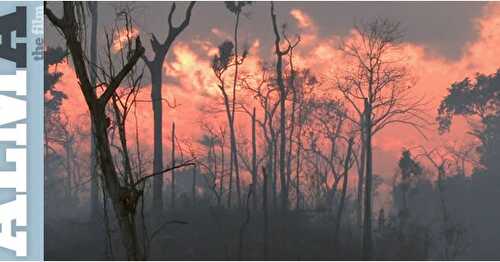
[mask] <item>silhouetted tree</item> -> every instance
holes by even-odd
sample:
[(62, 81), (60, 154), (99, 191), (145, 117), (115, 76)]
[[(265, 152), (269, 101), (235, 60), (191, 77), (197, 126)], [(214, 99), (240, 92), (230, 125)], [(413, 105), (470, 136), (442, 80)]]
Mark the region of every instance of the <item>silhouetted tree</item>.
[(473, 125), (471, 134), (479, 140), (481, 144), (477, 149), (480, 156), (480, 166), (476, 167), (479, 173), (483, 172), (495, 176), (499, 176), (500, 164), (500, 124), (500, 69), (496, 73), (489, 75), (477, 74), (474, 79), (466, 78), (461, 81), (453, 83), (448, 90), (448, 94), (442, 101), (438, 110), (438, 117), (439, 129), (442, 133), (448, 131), (451, 125), (454, 116), (463, 116), (469, 119), (471, 123), (474, 123), (474, 118), (479, 119), (479, 125)]
[[(90, 144), (91, 150), (90, 157), (91, 161), (90, 166), (90, 174), (92, 179), (91, 184), (91, 197), (90, 201), (91, 213), (91, 219), (96, 220), (99, 208), (99, 194), (98, 196), (99, 189), (97, 169), (97, 153), (95, 143), (94, 127), (91, 122), (91, 140)], [(90, 65), (98, 65), (97, 56), (97, 35), (98, 13), (98, 1), (90, 2), (87, 3), (91, 18), (90, 46)], [(96, 84), (96, 69), (89, 68), (90, 81), (93, 86), (97, 85)]]
[[(184, 18), (182, 22), (178, 27), (174, 25), (173, 18), (176, 8), (176, 3), (174, 2), (171, 6), (168, 16), (168, 32), (164, 41), (160, 41), (155, 34), (151, 34), (151, 47), (154, 54), (154, 58), (148, 59), (144, 54), (142, 57), (151, 74), (152, 87), (151, 91), (151, 95), (154, 118), (153, 124), (154, 126), (154, 149), (153, 172), (160, 172), (163, 168), (163, 149), (162, 132), (163, 121), (162, 104), (163, 100), (162, 93), (163, 63), (173, 43), (182, 31), (186, 29), (190, 21), (192, 12), (195, 2), (190, 2), (185, 12)], [(153, 205), (157, 211), (161, 213), (163, 207), (163, 196), (162, 192), (163, 188), (163, 177), (159, 176), (154, 178), (153, 185)]]
[(284, 213), (289, 209), (288, 191), (288, 185), (286, 169), (286, 103), (287, 91), (283, 74), (283, 57), (287, 55), (294, 46), (289, 41), (287, 47), (283, 50), (280, 46), (282, 36), (278, 29), (275, 11), (274, 10), (274, 3), (271, 1), (271, 13), (272, 23), (275, 39), (274, 44), (275, 54), (277, 59), (276, 64), (276, 81), (279, 88), (280, 122), (279, 135), (280, 139), (279, 148), (279, 163), (280, 185), (280, 194), (281, 208)]
[[(115, 163), (115, 157), (112, 153), (110, 140), (108, 136), (108, 130), (110, 126), (110, 120), (106, 113), (107, 106), (128, 74), (132, 71), (145, 51), (138, 36), (135, 40), (135, 48), (132, 48), (132, 41), (128, 41), (128, 51), (119, 68), (114, 68), (113, 64), (109, 63), (110, 69), (106, 72), (105, 68), (98, 65), (96, 70), (102, 74), (102, 82), (97, 85), (103, 88), (99, 96), (93, 91), (96, 87), (90, 83), (89, 66), (82, 44), (85, 39), (85, 10), (83, 3), (69, 2), (63, 2), (63, 14), (60, 18), (45, 5), (45, 14), (50, 21), (62, 34), (66, 42), (74, 67), (80, 89), (84, 97), (89, 110), (90, 118), (95, 128), (95, 134), (99, 165), (104, 183), (104, 191), (111, 201), (112, 205), (120, 231), (122, 242), (127, 254), (127, 258), (131, 260), (137, 260), (145, 258), (138, 239), (136, 223), (136, 209), (139, 200), (142, 196), (142, 191), (138, 189), (147, 179), (161, 175), (181, 166), (192, 165), (192, 163), (186, 162), (176, 167), (171, 167), (160, 172), (145, 176), (134, 181), (131, 176), (125, 179), (120, 176)], [(108, 37), (108, 51), (110, 50)]]
[(230, 113), (231, 120), (229, 121), (231, 150), (230, 173), (230, 178), (232, 177), (233, 167), (235, 172), (236, 184), (238, 206), (240, 209), (242, 204), (241, 199), (241, 188), (240, 177), (237, 148), (235, 127), (234, 126), (235, 118), (236, 92), (238, 80), (238, 73), (239, 66), (243, 61), (247, 54), (246, 49), (244, 52), (241, 59), (239, 58), (238, 39), (238, 33), (240, 18), (241, 13), (244, 6), (251, 4), (251, 2), (245, 1), (236, 2), (232, 1), (226, 1), (225, 3), (226, 7), (230, 12), (234, 14), (235, 18), (234, 33), (234, 51), (231, 57), (234, 61), (233, 63), (234, 67), (233, 83), (232, 92), (231, 115)]
[[(230, 131), (230, 152), (231, 156), (230, 161), (229, 177), (228, 200), (228, 207), (231, 207), (232, 201), (232, 191), (233, 177), (232, 175), (233, 167), (238, 177), (239, 169), (237, 162), (237, 153), (236, 138), (234, 124), (234, 111), (231, 109), (234, 107), (235, 99), (234, 97), (236, 93), (235, 89), (236, 87), (233, 82), (233, 97), (231, 102), (226, 89), (225, 74), (230, 67), (236, 67), (236, 65), (241, 65), (247, 56), (246, 50), (238, 60), (234, 60), (235, 55), (236, 56), (234, 44), (230, 41), (225, 41), (218, 47), (219, 51), (218, 54), (213, 57), (212, 62), (212, 69), (218, 81), (218, 87), (223, 97), (226, 114), (228, 122), (228, 126)], [(242, 201), (239, 197), (237, 201)], [(237, 186), (239, 182), (237, 179)], [(237, 82), (237, 79), (233, 80)]]
[(377, 19), (372, 22), (355, 26), (355, 32), (360, 39), (342, 43), (340, 49), (351, 64), (337, 80), (337, 87), (341, 92), (346, 100), (351, 104), (358, 116), (353, 122), (358, 124), (364, 135), (361, 140), (366, 150), (366, 163), (360, 163), (365, 166), (364, 207), (363, 236), (363, 259), (373, 259), (372, 220), (372, 183), (373, 177), (372, 166), (372, 136), (380, 130), (391, 124), (397, 123), (411, 126), (420, 131), (426, 121), (421, 115), (422, 100), (410, 96), (411, 84), (408, 70), (399, 52), (399, 44), (402, 37), (399, 23), (392, 22), (386, 19)]
[(406, 218), (408, 217), (409, 210), (407, 196), (408, 198), (408, 193), (410, 185), (410, 181), (412, 177), (422, 175), (422, 169), (420, 166), (420, 164), (413, 159), (409, 150), (404, 150), (398, 164), (401, 174), (401, 189), (403, 204), (402, 210), (400, 210), (400, 216)]

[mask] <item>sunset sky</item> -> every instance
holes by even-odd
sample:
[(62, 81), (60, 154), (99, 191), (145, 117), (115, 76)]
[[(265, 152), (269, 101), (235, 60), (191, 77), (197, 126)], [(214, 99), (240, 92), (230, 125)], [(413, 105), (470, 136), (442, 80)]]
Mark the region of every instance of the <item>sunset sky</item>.
[[(403, 47), (406, 61), (416, 81), (413, 91), (416, 96), (425, 96), (428, 103), (428, 120), (434, 121), (438, 105), (452, 83), (478, 72), (488, 74), (495, 72), (500, 65), (500, 4), (477, 2), (455, 3), (408, 3), (386, 2), (377, 3), (317, 2), (309, 3), (293, 2), (280, 2), (276, 4), (279, 24), (286, 23), (290, 34), (301, 34), (302, 41), (297, 49), (297, 65), (301, 68), (309, 68), (328, 86), (328, 77), (343, 63), (337, 47), (340, 39), (348, 40), (352, 36), (352, 26), (355, 21), (368, 21), (376, 17), (385, 17), (401, 22), (405, 33)], [(166, 62), (163, 94), (171, 103), (175, 100), (177, 107), (172, 109), (164, 105), (165, 143), (167, 147), (171, 123), (175, 121), (180, 139), (195, 141), (201, 136), (200, 120), (208, 118), (201, 109), (216, 101), (219, 94), (215, 84), (215, 79), (210, 68), (211, 58), (215, 54), (217, 45), (223, 41), (232, 38), (233, 17), (220, 2), (202, 2), (196, 4), (189, 27), (183, 32), (170, 51)], [(391, 126), (374, 137), (375, 151), (374, 155), (375, 173), (384, 176), (388, 187), (402, 149), (422, 145), (429, 147), (471, 139), (466, 133), (467, 124), (461, 123), (453, 126), (450, 134), (439, 136), (435, 126), (430, 126), (425, 133), (427, 140), (409, 127)], [(242, 69), (248, 73), (257, 72), (257, 65), (261, 62), (274, 62), (272, 54), (273, 37), (268, 2), (258, 2), (244, 10), (249, 14), (242, 18), (239, 37), (241, 42), (249, 47), (250, 55)], [(134, 19), (136, 32), (140, 34), (149, 57), (149, 33), (154, 33), (163, 39), (167, 29), (167, 19), (170, 3), (134, 3)], [(65, 73), (57, 87), (70, 97), (63, 106), (75, 128), (85, 129), (88, 122), (82, 95), (77, 87), (75, 76), (70, 65), (64, 63), (56, 68)], [(150, 103), (142, 103), (138, 113), (142, 123), (138, 130), (145, 146), (152, 146), (152, 112)], [(114, 7), (118, 7), (120, 3), (99, 3), (99, 14), (100, 30), (111, 27), (114, 17)], [(46, 26), (46, 45), (51, 46), (64, 46), (61, 36), (50, 26)], [(246, 114), (240, 114), (238, 124), (240, 133), (246, 134), (251, 124)], [(176, 16), (178, 22), (182, 18), (186, 4), (178, 5)], [(146, 85), (141, 96), (145, 99), (149, 98), (150, 89)], [(225, 121), (224, 114), (209, 117), (214, 120)]]

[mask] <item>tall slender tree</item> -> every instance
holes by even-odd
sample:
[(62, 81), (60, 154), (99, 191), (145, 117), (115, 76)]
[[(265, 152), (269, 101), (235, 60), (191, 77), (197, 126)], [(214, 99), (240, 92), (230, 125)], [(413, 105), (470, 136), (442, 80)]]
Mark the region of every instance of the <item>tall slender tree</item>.
[[(134, 41), (129, 38), (125, 46), (126, 50), (125, 57), (121, 57), (119, 65), (114, 64), (111, 54), (111, 45), (112, 39), (106, 34), (107, 54), (109, 64), (105, 67), (98, 65), (90, 65), (83, 48), (86, 34), (86, 10), (84, 4), (80, 2), (63, 2), (63, 15), (59, 17), (45, 4), (45, 14), (51, 23), (60, 31), (66, 42), (78, 81), (78, 85), (88, 107), (90, 119), (95, 128), (94, 132), (99, 166), (103, 182), (103, 193), (110, 199), (115, 216), (115, 221), (118, 226), (123, 246), (129, 260), (141, 260), (145, 258), (145, 250), (139, 240), (136, 213), (139, 200), (143, 197), (142, 188), (147, 179), (164, 174), (176, 168), (194, 164), (186, 162), (176, 167), (171, 167), (156, 173), (135, 179), (131, 176), (121, 176), (116, 164), (116, 158), (111, 149), (111, 142), (108, 131), (112, 124), (106, 113), (109, 102), (117, 96), (117, 91), (124, 81), (134, 69), (145, 50), (138, 36)], [(96, 85), (91, 85), (89, 70), (96, 70), (100, 76)], [(96, 94), (95, 90), (97, 86), (102, 88), (101, 94)]]
[(238, 83), (238, 79), (240, 60), (239, 56), (238, 43), (238, 32), (240, 20), (240, 17), (242, 13), (243, 7), (251, 3), (247, 1), (240, 1), (236, 2), (232, 1), (225, 2), (226, 7), (230, 12), (234, 14), (235, 18), (234, 33), (234, 51), (233, 55), (234, 65), (234, 70), (232, 92), (231, 114), (230, 116), (231, 120), (229, 121), (231, 150), (230, 172), (230, 176), (232, 176), (233, 168), (234, 168), (236, 182), (237, 200), (238, 206), (240, 209), (242, 204), (241, 195), (241, 188), (239, 167), (237, 150), (236, 135), (234, 124), (235, 120), (236, 91)]
[(82, 33), (83, 26), (81, 14), (84, 9), (82, 5), (74, 2), (63, 2), (63, 13), (62, 17), (58, 17), (45, 5), (45, 13), (51, 23), (61, 31), (66, 41), (74, 66), (77, 77), (79, 81), (79, 85), (89, 109), (91, 120), (95, 128), (96, 143), (101, 171), (103, 175), (105, 189), (111, 199), (121, 233), (123, 244), (127, 252), (127, 257), (132, 260), (137, 260), (141, 258), (140, 250), (135, 226), (135, 208), (139, 196), (137, 191), (121, 184), (114, 162), (107, 134), (107, 124), (105, 109), (112, 96), (123, 80), (136, 64), (144, 52), (142, 45), (138, 37), (135, 42), (135, 49), (131, 50), (131, 54), (123, 67), (119, 70), (117, 74), (110, 77), (110, 81), (106, 83), (106, 88), (102, 94), (98, 97), (94, 92), (95, 86), (91, 84), (88, 70), (87, 61), (82, 45), (83, 38)]
[(253, 197), (253, 207), (255, 211), (257, 208), (257, 199), (256, 195), (257, 179), (257, 151), (256, 130), (256, 110), (254, 106), (252, 114), (252, 183), (251, 185), (252, 189), (251, 189), (254, 193), (252, 199)]
[[(90, 142), (91, 151), (90, 155), (91, 159), (90, 167), (91, 183), (91, 198), (90, 202), (91, 208), (91, 219), (94, 220), (97, 218), (97, 214), (99, 209), (98, 183), (97, 164), (97, 153), (95, 144), (94, 127), (91, 122), (91, 144)], [(98, 14), (98, 1), (88, 2), (88, 8), (90, 12), (91, 18), (90, 46), (90, 65), (97, 65), (97, 36)], [(89, 70), (90, 76), (90, 81), (93, 86), (97, 85), (96, 84), (96, 71), (91, 69)]]
[[(164, 41), (160, 41), (155, 34), (151, 34), (151, 48), (154, 54), (153, 58), (149, 59), (144, 54), (142, 57), (151, 74), (151, 81), (152, 83), (151, 94), (154, 122), (153, 120), (154, 130), (154, 143), (153, 172), (160, 172), (163, 168), (163, 143), (162, 139), (163, 135), (162, 126), (163, 121), (162, 96), (162, 84), (163, 72), (162, 67), (169, 50), (180, 33), (186, 29), (190, 22), (192, 12), (195, 2), (190, 2), (185, 12), (184, 18), (182, 22), (179, 26), (174, 26), (173, 18), (176, 8), (176, 3), (174, 2), (171, 6), (168, 16), (168, 32)], [(163, 177), (158, 176), (153, 179), (153, 207), (161, 213), (163, 206)]]
[[(170, 207), (172, 210), (175, 209), (176, 197), (176, 177), (175, 170), (172, 170), (171, 177), (171, 202)], [(176, 161), (175, 158), (175, 142), (176, 138), (175, 127), (175, 122), (172, 123), (171, 136), (171, 166), (175, 166)]]
[(283, 50), (280, 46), (281, 42), (281, 34), (278, 29), (274, 7), (274, 2), (271, 2), (271, 11), (272, 25), (275, 38), (274, 45), (276, 59), (276, 79), (279, 90), (280, 119), (279, 138), (280, 138), (279, 149), (279, 166), (280, 184), (281, 188), (280, 193), (280, 204), (282, 211), (288, 210), (289, 201), (288, 200), (288, 184), (286, 174), (286, 109), (286, 100), (287, 92), (283, 75), (283, 57), (289, 53), (292, 47), (289, 42), (288, 47)]
[(371, 22), (355, 26), (356, 40), (342, 43), (340, 50), (343, 52), (350, 65), (337, 80), (337, 88), (348, 102), (359, 117), (358, 119), (351, 118), (352, 122), (358, 125), (363, 135), (361, 140), (364, 144), (366, 156), (365, 163), (360, 163), (365, 169), (364, 183), (363, 242), (363, 259), (373, 259), (372, 218), (372, 191), (373, 177), (372, 136), (379, 131), (389, 125), (396, 123), (411, 126), (422, 134), (422, 130), (428, 122), (423, 115), (423, 98), (417, 98), (409, 93), (413, 84), (401, 52), (400, 43), (402, 35), (399, 23), (384, 19), (376, 19)]

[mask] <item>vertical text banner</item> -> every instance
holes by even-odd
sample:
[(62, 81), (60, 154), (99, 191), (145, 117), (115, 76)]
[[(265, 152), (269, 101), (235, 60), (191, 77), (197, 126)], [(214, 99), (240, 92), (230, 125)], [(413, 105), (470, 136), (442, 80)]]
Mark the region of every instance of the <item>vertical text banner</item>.
[(0, 235), (0, 260), (43, 260), (43, 176), (43, 82), (43, 56), (44, 52), (43, 35), (44, 18), (43, 13), (43, 2), (2, 2), (0, 4), (0, 222), (1, 226)]

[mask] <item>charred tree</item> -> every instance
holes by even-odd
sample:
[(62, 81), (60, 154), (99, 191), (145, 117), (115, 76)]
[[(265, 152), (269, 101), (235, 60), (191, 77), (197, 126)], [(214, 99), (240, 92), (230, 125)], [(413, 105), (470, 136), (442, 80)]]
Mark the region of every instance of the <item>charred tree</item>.
[(346, 156), (344, 160), (343, 180), (342, 190), (340, 202), (339, 207), (337, 212), (335, 232), (335, 237), (334, 244), (335, 242), (335, 247), (338, 247), (338, 243), (340, 232), (340, 228), (342, 220), (343, 210), (344, 212), (345, 200), (346, 196), (348, 187), (348, 173), (350, 168), (351, 162), (352, 147), (354, 142), (354, 137), (351, 137), (348, 142), (348, 147)]
[[(95, 220), (99, 211), (99, 191), (98, 184), (99, 182), (97, 170), (97, 153), (95, 144), (94, 127), (91, 122), (91, 141), (90, 146), (91, 150), (90, 155), (91, 159), (90, 163), (91, 187), (90, 191), (91, 195), (90, 203), (91, 207), (91, 220)], [(97, 35), (98, 13), (98, 2), (88, 2), (88, 6), (90, 13), (91, 17), (90, 50), (90, 62), (93, 66), (97, 64)], [(95, 70), (89, 69), (90, 77), (90, 82), (94, 87), (96, 84), (96, 74)]]
[[(195, 2), (190, 2), (185, 12), (184, 18), (181, 24), (178, 26), (173, 25), (173, 18), (176, 8), (175, 1), (171, 6), (168, 16), (168, 32), (165, 40), (161, 42), (155, 34), (152, 34), (151, 43), (151, 47), (154, 54), (154, 58), (148, 59), (144, 54), (142, 57), (151, 74), (151, 84), (152, 82), (151, 94), (153, 114), (154, 144), (153, 172), (160, 172), (163, 168), (163, 144), (162, 137), (163, 133), (162, 129), (163, 118), (162, 99), (162, 83), (163, 73), (162, 66), (170, 48), (180, 33), (186, 29), (190, 21), (192, 12)], [(153, 185), (153, 207), (161, 213), (163, 206), (163, 177), (159, 176), (154, 178)]]
[(274, 7), (274, 3), (271, 1), (271, 13), (272, 23), (275, 39), (274, 45), (276, 58), (277, 58), (276, 65), (276, 70), (277, 82), (279, 89), (280, 112), (279, 147), (279, 163), (280, 189), (280, 207), (283, 212), (287, 212), (289, 203), (288, 198), (288, 184), (286, 176), (286, 112), (286, 99), (287, 93), (283, 76), (283, 56), (287, 55), (292, 47), (290, 45), (283, 51), (280, 46), (281, 39), (281, 35), (278, 29)]
[[(257, 145), (256, 138), (256, 110), (254, 106), (253, 110), (252, 119), (252, 181), (251, 188), (252, 192), (257, 192), (256, 191), (257, 183), (257, 148), (256, 143)], [(257, 198), (255, 193), (254, 193), (253, 198), (253, 209), (256, 210), (257, 208)]]
[(135, 209), (139, 195), (139, 192), (126, 187), (121, 184), (119, 178), (113, 159), (107, 134), (107, 123), (105, 111), (106, 105), (109, 101), (122, 81), (135, 65), (143, 54), (144, 50), (139, 38), (136, 39), (135, 48), (126, 63), (106, 86), (105, 90), (98, 98), (94, 91), (96, 87), (91, 84), (84, 53), (79, 32), (82, 26), (79, 20), (77, 9), (82, 7), (78, 4), (73, 2), (63, 2), (63, 16), (59, 18), (50, 9), (45, 6), (45, 14), (54, 26), (55, 26), (62, 32), (73, 61), (76, 74), (79, 81), (79, 85), (89, 109), (91, 120), (94, 125), (97, 151), (105, 188), (111, 200), (116, 215), (120, 230), (123, 244), (127, 252), (128, 259), (133, 260), (141, 259), (141, 254), (137, 236), (135, 220)]
[[(174, 210), (176, 205), (175, 206), (176, 199), (175, 174), (175, 170), (172, 170), (171, 175), (171, 202), (170, 206), (172, 210)], [(172, 123), (171, 144), (171, 166), (175, 166), (175, 122)]]

